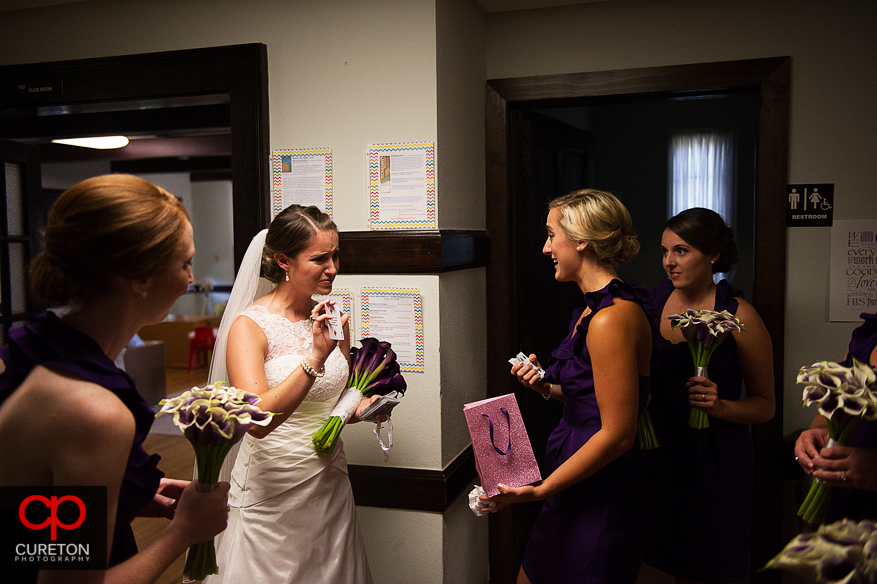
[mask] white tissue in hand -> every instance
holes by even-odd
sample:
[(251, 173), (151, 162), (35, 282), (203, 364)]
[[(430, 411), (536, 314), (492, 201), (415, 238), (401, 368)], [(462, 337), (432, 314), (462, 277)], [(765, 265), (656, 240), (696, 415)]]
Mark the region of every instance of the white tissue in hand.
[(530, 361), (528, 356), (524, 355), (523, 352), (519, 352), (514, 358), (509, 359), (509, 363), (513, 365), (520, 363), (531, 366), (539, 373), (540, 379), (545, 377), (545, 371), (540, 367), (534, 363)]
[(491, 508), (496, 506), (496, 503), (488, 500), (479, 499), (480, 497), (486, 494), (481, 485), (475, 485), (475, 486), (468, 496), (469, 502), (469, 506), (475, 515), (481, 517), (489, 514), (482, 511), (485, 508)]

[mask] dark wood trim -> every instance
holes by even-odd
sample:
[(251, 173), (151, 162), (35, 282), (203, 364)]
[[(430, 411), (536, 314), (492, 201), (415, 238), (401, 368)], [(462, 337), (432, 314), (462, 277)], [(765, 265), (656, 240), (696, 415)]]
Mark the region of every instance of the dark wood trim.
[(357, 505), (443, 513), (477, 476), (472, 448), (471, 446), (462, 453), (443, 471), (356, 465), (348, 465), (349, 475)]
[(685, 97), (757, 90), (790, 58), (786, 57), (771, 58), (646, 68), (488, 80), (488, 85), (507, 102), (528, 102), (528, 108), (537, 109), (547, 99), (554, 108), (565, 103), (556, 100), (573, 99), (578, 106), (586, 102), (582, 100), (608, 97), (615, 103), (622, 97), (647, 96), (651, 99), (658, 97)]
[[(790, 58), (777, 61), (775, 69), (766, 72), (759, 89), (759, 105), (755, 179), (754, 273), (753, 304), (759, 312), (771, 336), (773, 347), (775, 402), (775, 415), (768, 423), (753, 425), (755, 493), (751, 564), (753, 570), (766, 564), (785, 543), (782, 528), (783, 493), (782, 488), (785, 449), (783, 440), (784, 336), (786, 280), (786, 230), (784, 220), (787, 201), (790, 94)], [(781, 575), (770, 571), (753, 575), (753, 582), (781, 582)]]
[(227, 181), (231, 182), (233, 179), (232, 172), (230, 171), (199, 171), (190, 173), (190, 182), (196, 182), (223, 181)]
[[(228, 96), (231, 117), (235, 272), (253, 235), (270, 223), (270, 167), (267, 47), (263, 44), (240, 45), (90, 59), (0, 67), (0, 117), (18, 117), (36, 114), (37, 108), (72, 105), (87, 110), (90, 103), (143, 101), (151, 103), (166, 99), (180, 98), (188, 104), (193, 101), (192, 96)], [(53, 87), (52, 91), (44, 94), (17, 91), (21, 85)]]
[(182, 159), (178, 157), (148, 158), (117, 160), (111, 161), (110, 166), (112, 172), (135, 174), (142, 174), (172, 172), (181, 173), (201, 173), (224, 172), (231, 173), (232, 156), (198, 156)]
[[(487, 381), (491, 396), (510, 391), (506, 357), (514, 352), (513, 344), (516, 266), (514, 261), (517, 235), (509, 226), (518, 190), (526, 185), (521, 175), (529, 176), (525, 161), (514, 158), (520, 152), (517, 120), (526, 109), (623, 102), (660, 97), (672, 98), (751, 92), (759, 96), (758, 141), (756, 155), (754, 303), (773, 338), (776, 414), (771, 422), (754, 427), (756, 489), (751, 564), (754, 570), (784, 545), (782, 530), (782, 401), (783, 379), (786, 231), (783, 211), (788, 164), (789, 102), (789, 56), (726, 62), (491, 80), (487, 81), (486, 120), (487, 208), (492, 210), (486, 220), (493, 247), (487, 272), (488, 318), (497, 341), (488, 345)], [(491, 582), (513, 581), (518, 571), (514, 559), (514, 511), (490, 517)], [(752, 573), (752, 582), (779, 582), (780, 573)]]
[(388, 231), (342, 232), (338, 235), (341, 252), (340, 265), (343, 274), (413, 274), (438, 273), (487, 266), (490, 258), (490, 240), (486, 231), (442, 230), (427, 231)]

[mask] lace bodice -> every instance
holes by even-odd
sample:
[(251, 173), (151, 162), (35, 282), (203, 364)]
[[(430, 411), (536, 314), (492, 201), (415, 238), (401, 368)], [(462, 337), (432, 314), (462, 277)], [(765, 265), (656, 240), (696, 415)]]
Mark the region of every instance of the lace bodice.
[[(265, 373), (269, 387), (274, 387), (283, 381), (299, 364), (302, 359), (310, 353), (313, 341), (312, 330), (309, 321), (303, 320), (294, 323), (282, 316), (270, 313), (263, 305), (252, 305), (241, 313), (255, 322), (265, 333), (268, 343), (268, 352), (265, 358)], [(330, 355), (325, 364), (325, 375), (321, 378), (316, 379), (304, 402), (324, 402), (336, 400), (343, 390), (348, 376), (349, 366), (339, 346)]]

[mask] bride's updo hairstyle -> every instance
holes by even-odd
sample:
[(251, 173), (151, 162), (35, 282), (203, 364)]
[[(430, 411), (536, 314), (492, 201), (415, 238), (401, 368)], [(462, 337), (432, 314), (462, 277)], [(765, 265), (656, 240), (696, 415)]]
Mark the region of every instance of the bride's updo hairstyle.
[(719, 257), (712, 265), (712, 273), (729, 272), (737, 262), (738, 258), (734, 232), (727, 225), (721, 215), (710, 209), (696, 207), (681, 212), (669, 220), (665, 227), (702, 253), (708, 255), (718, 253)]
[(549, 209), (559, 209), (559, 224), (569, 242), (575, 245), (582, 241), (587, 242), (601, 264), (615, 267), (632, 259), (639, 250), (640, 246), (633, 228), (632, 220), (626, 207), (611, 193), (592, 189), (582, 189), (554, 199), (549, 205)]
[(278, 283), (285, 279), (285, 272), (277, 263), (274, 257), (275, 253), (283, 253), (291, 260), (308, 247), (311, 240), (319, 231), (330, 230), (337, 232), (337, 228), (330, 216), (322, 212), (315, 206), (304, 207), (299, 205), (291, 205), (278, 214), (269, 226), (262, 254), (261, 276), (273, 283)]
[(61, 194), (50, 210), (44, 232), (44, 250), (32, 261), (29, 272), (31, 287), (36, 297), (48, 307), (86, 304), (110, 290), (113, 278), (136, 280), (153, 277), (170, 262), (179, 245), (189, 217), (182, 203), (164, 189), (136, 176), (121, 173), (90, 178), (74, 185)]

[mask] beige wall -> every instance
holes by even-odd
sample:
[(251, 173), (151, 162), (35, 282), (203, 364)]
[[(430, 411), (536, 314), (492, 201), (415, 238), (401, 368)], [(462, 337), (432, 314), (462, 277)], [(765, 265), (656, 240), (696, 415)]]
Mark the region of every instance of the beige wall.
[[(629, 0), (591, 3), (578, 6), (490, 15), (487, 30), (487, 78), (496, 78), (661, 66), (791, 55), (791, 91), (789, 183), (835, 183), (835, 219), (877, 218), (874, 187), (877, 182), (877, 118), (873, 105), (877, 87), (873, 64), (877, 61), (877, 43), (873, 30), (877, 22), (877, 3), (870, 0), (839, 0), (832, 2), (788, 0), (713, 1), (693, 0)], [(785, 352), (784, 373), (784, 432), (808, 426), (814, 413), (801, 407), (801, 392), (794, 379), (799, 367), (818, 360), (843, 358), (854, 323), (828, 323), (830, 227), (788, 228)]]

